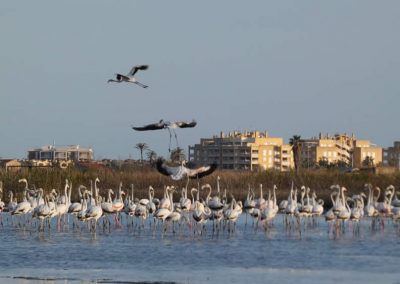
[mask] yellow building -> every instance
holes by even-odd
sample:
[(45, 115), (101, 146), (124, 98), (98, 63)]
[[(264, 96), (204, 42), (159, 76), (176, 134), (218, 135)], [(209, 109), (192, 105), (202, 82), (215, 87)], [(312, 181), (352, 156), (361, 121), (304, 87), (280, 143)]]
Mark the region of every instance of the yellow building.
[(20, 170), (22, 165), (23, 164), (19, 161), (15, 159), (7, 159), (5, 160), (0, 160), (0, 166), (4, 167), (6, 171), (13, 170)]
[(354, 135), (349, 136), (346, 134), (336, 134), (332, 136), (327, 135), (323, 136), (320, 134), (318, 138), (314, 137), (310, 139), (305, 139), (300, 141), (300, 159), (302, 167), (314, 167), (315, 165), (330, 164), (339, 164), (346, 165), (350, 167), (359, 167), (380, 165), (382, 162), (382, 148), (374, 146), (367, 140), (357, 140)]
[(215, 136), (212, 138), (202, 138), (199, 143), (189, 147), (189, 160), (197, 163), (204, 164), (217, 163), (221, 169), (248, 170), (263, 170), (272, 169), (280, 171), (287, 171), (293, 168), (293, 157), (290, 145), (284, 144), (282, 138), (269, 137), (267, 132), (251, 131), (242, 132), (234, 131), (227, 134), (221, 132), (219, 136)]
[(356, 140), (354, 144), (353, 157), (353, 166), (359, 168), (363, 167), (378, 166), (382, 164), (383, 151), (381, 147), (372, 146), (369, 140)]

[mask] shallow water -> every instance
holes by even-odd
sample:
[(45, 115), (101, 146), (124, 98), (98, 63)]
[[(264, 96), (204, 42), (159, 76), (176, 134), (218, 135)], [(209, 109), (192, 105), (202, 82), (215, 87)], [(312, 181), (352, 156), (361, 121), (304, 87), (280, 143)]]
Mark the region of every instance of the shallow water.
[(119, 283), (123, 282), (138, 283), (144, 282), (155, 283), (213, 283), (217, 282), (242, 283), (336, 283), (341, 280), (347, 283), (400, 283), (400, 272), (398, 265), (400, 258), (400, 230), (397, 224), (393, 224), (391, 220), (385, 220), (384, 227), (380, 223), (371, 228), (371, 219), (364, 219), (359, 225), (359, 231), (355, 230), (355, 225), (350, 222), (337, 229), (331, 229), (323, 218), (318, 218), (317, 224), (304, 220), (299, 228), (295, 224), (290, 228), (284, 225), (283, 216), (278, 215), (271, 226), (266, 230), (261, 226), (255, 231), (249, 221), (246, 226), (244, 213), (239, 220), (233, 233), (212, 231), (212, 222), (207, 223), (207, 231), (201, 235), (193, 233), (193, 228), (183, 224), (179, 233), (173, 233), (170, 226), (165, 233), (161, 227), (153, 230), (147, 222), (145, 228), (127, 226), (124, 218), (122, 227), (117, 228), (112, 224), (110, 229), (97, 228), (97, 233), (91, 233), (87, 227), (73, 229), (71, 223), (59, 232), (55, 226), (42, 232), (31, 225), (21, 228), (11, 224), (9, 218), (3, 213), (4, 226), (0, 228), (0, 283)]

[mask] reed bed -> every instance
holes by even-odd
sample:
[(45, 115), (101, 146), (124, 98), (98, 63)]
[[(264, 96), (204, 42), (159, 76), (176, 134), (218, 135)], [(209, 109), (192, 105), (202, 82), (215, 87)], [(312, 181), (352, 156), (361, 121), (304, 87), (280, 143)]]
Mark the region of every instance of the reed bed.
[[(262, 184), (265, 198), (274, 184), (278, 186), (277, 195), (278, 202), (287, 199), (292, 182), (296, 188), (304, 185), (316, 191), (318, 197), (324, 200), (326, 206), (331, 204), (330, 199), (330, 186), (335, 183), (347, 188), (350, 196), (362, 192), (366, 182), (384, 189), (391, 184), (397, 187), (400, 183), (400, 173), (388, 174), (377, 174), (368, 172), (342, 173), (337, 170), (305, 170), (298, 173), (290, 172), (285, 173), (274, 171), (257, 172), (241, 171), (224, 171), (215, 171), (212, 175), (196, 180), (190, 180), (188, 188), (196, 187), (209, 183), (213, 188), (213, 192), (216, 192), (217, 176), (220, 176), (220, 188), (222, 192), (226, 189), (229, 199), (232, 193), (237, 200), (242, 200), (246, 198), (249, 186), (253, 188), (258, 198), (260, 185)], [(179, 189), (186, 186), (187, 180), (174, 181), (167, 177), (160, 174), (153, 168), (146, 166), (141, 168), (124, 170), (99, 169), (83, 171), (73, 168), (64, 170), (55, 168), (41, 168), (23, 169), (16, 171), (10, 171), (0, 170), (0, 179), (3, 183), (3, 193), (2, 200), (8, 202), (8, 191), (12, 190), (20, 201), (22, 197), (22, 184), (17, 183), (20, 178), (27, 178), (30, 187), (42, 188), (47, 192), (54, 188), (59, 192), (63, 191), (66, 178), (73, 183), (72, 200), (76, 201), (78, 197), (77, 189), (79, 185), (86, 185), (90, 190), (90, 181), (98, 177), (100, 181), (99, 186), (101, 195), (105, 196), (106, 190), (110, 188), (117, 190), (121, 181), (125, 191), (130, 194), (131, 183), (135, 189), (135, 198), (148, 197), (148, 189), (150, 185), (155, 189), (156, 197), (162, 197), (164, 185), (174, 185)], [(208, 193), (201, 191), (200, 196), (205, 198)], [(175, 194), (175, 199), (179, 200), (180, 194)]]

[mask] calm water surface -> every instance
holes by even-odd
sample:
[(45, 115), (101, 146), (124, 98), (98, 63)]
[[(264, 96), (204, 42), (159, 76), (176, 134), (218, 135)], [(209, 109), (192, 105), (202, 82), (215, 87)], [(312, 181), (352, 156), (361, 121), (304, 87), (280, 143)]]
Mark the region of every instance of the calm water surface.
[(151, 230), (146, 222), (145, 229), (127, 227), (123, 219), (123, 227), (117, 228), (112, 224), (111, 230), (97, 229), (97, 234), (92, 233), (86, 228), (74, 231), (70, 225), (59, 232), (55, 225), (50, 231), (46, 228), (45, 232), (38, 232), (37, 228), (29, 226), (25, 229), (15, 227), (8, 222), (5, 213), (3, 213), (4, 226), (0, 228), (0, 283), (139, 283), (143, 282), (206, 283), (224, 282), (233, 283), (336, 283), (340, 281), (347, 283), (400, 283), (400, 228), (390, 220), (385, 221), (384, 227), (379, 225), (371, 229), (371, 220), (366, 219), (361, 222), (359, 232), (354, 232), (354, 226), (349, 224), (335, 233), (331, 231), (323, 218), (318, 219), (318, 224), (314, 226), (302, 223), (301, 230), (284, 226), (283, 216), (277, 216), (272, 227), (265, 231), (261, 226), (256, 232), (249, 223), (246, 227), (244, 214), (238, 222), (234, 233), (223, 232), (218, 234), (212, 232), (212, 223), (207, 224), (207, 232), (202, 235), (195, 235), (187, 225), (183, 225), (180, 233), (172, 233), (170, 227), (164, 234), (161, 229)]

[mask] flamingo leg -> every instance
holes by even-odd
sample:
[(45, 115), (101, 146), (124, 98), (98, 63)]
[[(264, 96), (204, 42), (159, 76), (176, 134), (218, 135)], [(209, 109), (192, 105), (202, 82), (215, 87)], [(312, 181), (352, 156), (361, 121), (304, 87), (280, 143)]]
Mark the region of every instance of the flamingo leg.
[(143, 88), (147, 88), (148, 86), (141, 83), (137, 81), (135, 82), (133, 82)]
[(167, 127), (169, 134), (169, 146), (168, 151), (171, 152), (171, 146), (172, 134), (170, 128)]

